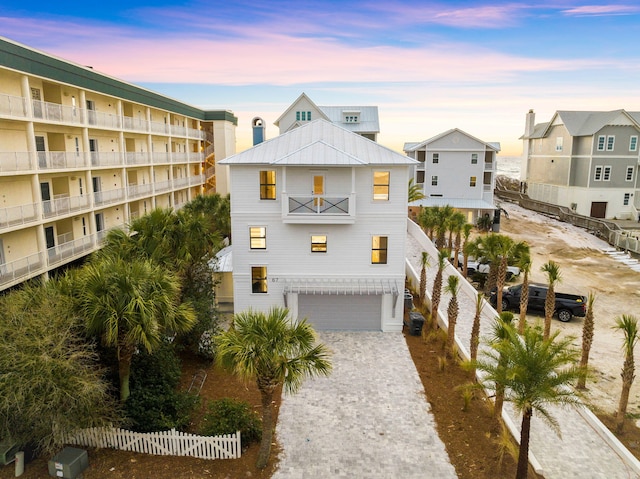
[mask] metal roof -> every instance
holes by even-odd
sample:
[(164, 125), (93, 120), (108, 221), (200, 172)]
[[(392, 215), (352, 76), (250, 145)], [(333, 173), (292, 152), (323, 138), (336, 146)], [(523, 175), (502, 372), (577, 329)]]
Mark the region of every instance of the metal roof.
[(365, 295), (398, 294), (398, 287), (395, 280), (391, 279), (357, 278), (349, 278), (340, 277), (336, 278), (286, 278), (283, 293), (285, 294), (292, 293), (322, 295)]
[(216, 254), (215, 258), (209, 261), (209, 267), (213, 269), (216, 272), (222, 273), (227, 272), (233, 272), (232, 249), (231, 245), (222, 249)]
[(406, 142), (404, 146), (404, 151), (415, 151), (424, 148), (429, 144), (452, 133), (457, 132), (473, 140), (478, 142), (495, 151), (498, 152), (500, 151), (500, 142), (486, 142), (475, 137), (457, 128), (453, 128), (421, 142)]
[(303, 125), (257, 145), (245, 151), (229, 157), (218, 163), (226, 165), (285, 165), (308, 166), (354, 166), (377, 165), (412, 165), (417, 163), (415, 160), (372, 141), (326, 120), (318, 119)]
[[(344, 128), (359, 133), (380, 133), (378, 110), (378, 106), (318, 106), (331, 122), (339, 124)], [(359, 122), (355, 123), (345, 123), (343, 117), (345, 112), (354, 113), (358, 112)]]
[(557, 123), (562, 123), (567, 129), (571, 136), (589, 136), (593, 135), (599, 131), (605, 126), (615, 124), (616, 119), (623, 115), (627, 118), (640, 129), (640, 112), (628, 112), (622, 109), (609, 111), (557, 111), (550, 122), (543, 123), (535, 125), (533, 134), (529, 138), (544, 138), (551, 126)]

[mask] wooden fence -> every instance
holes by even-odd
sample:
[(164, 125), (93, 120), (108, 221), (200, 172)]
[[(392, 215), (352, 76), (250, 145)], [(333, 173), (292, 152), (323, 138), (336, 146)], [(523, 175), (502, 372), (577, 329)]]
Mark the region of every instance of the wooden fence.
[(68, 438), (67, 444), (87, 447), (106, 448), (158, 455), (187, 456), (208, 459), (233, 459), (241, 457), (241, 435), (239, 430), (234, 434), (219, 436), (198, 436), (173, 430), (149, 433), (139, 433), (112, 427), (90, 428), (77, 431)]

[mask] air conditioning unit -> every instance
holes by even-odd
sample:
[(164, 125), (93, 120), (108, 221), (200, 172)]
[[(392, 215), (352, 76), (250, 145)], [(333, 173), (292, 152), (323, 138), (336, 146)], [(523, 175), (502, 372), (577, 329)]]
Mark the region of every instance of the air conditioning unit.
[(576, 211), (577, 207), (577, 203), (571, 203), (570, 209), (574, 211)]

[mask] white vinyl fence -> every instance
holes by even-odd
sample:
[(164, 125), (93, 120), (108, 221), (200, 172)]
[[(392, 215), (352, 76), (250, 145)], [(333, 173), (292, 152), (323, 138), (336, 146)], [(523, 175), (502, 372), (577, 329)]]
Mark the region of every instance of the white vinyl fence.
[(111, 427), (83, 429), (72, 434), (66, 442), (71, 445), (100, 448), (110, 448), (120, 450), (159, 455), (187, 456), (206, 459), (235, 459), (241, 457), (241, 435), (239, 430), (234, 434), (219, 436), (198, 436), (173, 430), (149, 433), (139, 433)]

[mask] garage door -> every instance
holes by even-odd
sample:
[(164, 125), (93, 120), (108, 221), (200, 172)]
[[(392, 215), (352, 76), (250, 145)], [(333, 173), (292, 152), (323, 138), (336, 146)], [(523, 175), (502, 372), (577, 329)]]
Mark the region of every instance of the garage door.
[(382, 295), (342, 295), (298, 294), (298, 318), (306, 318), (318, 330), (358, 330), (381, 331), (381, 304)]

